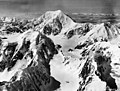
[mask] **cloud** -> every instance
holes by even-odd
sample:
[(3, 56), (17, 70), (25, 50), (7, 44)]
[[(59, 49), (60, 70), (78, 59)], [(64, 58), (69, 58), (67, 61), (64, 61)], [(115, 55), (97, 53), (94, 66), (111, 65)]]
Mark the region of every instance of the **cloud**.
[(116, 7), (116, 2), (114, 2), (119, 0), (0, 0), (0, 11), (4, 11), (5, 13), (5, 10), (8, 15), (9, 11), (11, 13), (16, 13), (14, 12), (21, 13), (26, 13), (33, 12), (31, 13), (41, 12), (43, 13), (49, 10), (55, 10), (59, 9), (63, 11), (64, 12), (70, 12), (68, 11), (73, 12), (79, 12), (77, 13), (84, 12), (100, 12), (101, 7), (102, 8), (102, 12), (107, 13), (113, 13), (114, 11), (115, 5)]
[(28, 4), (28, 0), (0, 0), (0, 3), (13, 4)]
[(102, 6), (103, 6), (102, 11), (104, 13), (110, 14), (114, 14), (114, 10), (116, 6), (117, 0), (101, 0)]

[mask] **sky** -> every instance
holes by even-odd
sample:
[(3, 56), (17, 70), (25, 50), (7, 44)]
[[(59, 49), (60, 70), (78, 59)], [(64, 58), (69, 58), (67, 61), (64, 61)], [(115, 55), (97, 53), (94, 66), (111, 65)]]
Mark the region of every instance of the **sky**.
[(102, 13), (100, 12), (105, 13), (112, 13), (116, 12), (118, 13), (120, 12), (119, 8), (120, 10), (120, 0), (0, 0), (0, 16), (20, 16), (29, 14), (33, 15), (31, 14), (43, 13), (50, 10), (59, 10), (57, 9), (61, 10), (66, 13), (66, 12), (69, 13)]

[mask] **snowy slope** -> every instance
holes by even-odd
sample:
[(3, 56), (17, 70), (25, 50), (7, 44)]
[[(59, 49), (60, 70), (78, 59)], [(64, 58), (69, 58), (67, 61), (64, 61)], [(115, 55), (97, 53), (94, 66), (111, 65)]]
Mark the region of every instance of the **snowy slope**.
[[(31, 29), (23, 33), (13, 37), (13, 40), (9, 39), (9, 38), (4, 40), (3, 38), (1, 46), (0, 66), (0, 86), (1, 90), (14, 91), (20, 91), (24, 90), (25, 91), (29, 90), (36, 91), (37, 88), (40, 91), (45, 91), (50, 88), (52, 89), (50, 90), (56, 89), (51, 86), (48, 86), (51, 84), (53, 78), (50, 76), (50, 72), (49, 61), (52, 59), (53, 55), (57, 53), (57, 51), (55, 48), (55, 46), (51, 39), (50, 39), (43, 35), (39, 32)], [(59, 85), (60, 83), (55, 80), (53, 80), (57, 84)], [(19, 84), (19, 88), (18, 86)], [(29, 85), (29, 89), (28, 87)], [(38, 79), (40, 80), (37, 80)]]
[(44, 14), (40, 17), (38, 19), (34, 20), (34, 22), (37, 26), (35, 28), (36, 30), (40, 30), (42, 32), (47, 35), (52, 35), (50, 34), (54, 35), (58, 35), (59, 33), (62, 34), (66, 33), (72, 30), (76, 30), (75, 31), (82, 29), (82, 27), (86, 27), (85, 25), (87, 24), (82, 24), (76, 23), (70, 18), (66, 15), (60, 10), (56, 10), (58, 11), (49, 11)]
[(120, 29), (119, 24), (112, 24), (108, 22), (99, 24), (85, 23), (77, 23), (75, 22), (60, 10), (55, 11), (49, 11), (44, 14), (38, 18), (30, 20), (17, 20), (16, 18), (10, 19), (12, 18), (1, 18), (2, 22), (0, 26), (0, 91), (112, 91), (110, 90), (116, 91), (120, 91), (120, 71), (119, 67), (120, 61), (119, 62), (120, 42)]
[[(99, 46), (104, 49), (104, 45), (110, 44), (109, 46), (110, 48), (114, 46), (113, 45), (119, 46), (119, 27), (115, 24), (105, 23), (103, 23), (94, 25), (90, 24), (79, 24), (79, 26), (76, 25), (68, 28), (70, 29), (66, 30), (65, 34), (67, 37), (67, 38), (64, 36), (60, 34), (59, 34), (56, 36), (48, 36), (55, 42), (53, 43), (58, 44), (62, 46), (60, 53), (59, 57), (56, 58), (51, 61), (51, 70), (52, 74), (57, 80), (61, 82), (61, 90), (64, 91), (69, 91), (69, 90), (73, 91), (77, 91), (77, 89), (80, 91), (104, 91), (107, 89), (115, 89), (119, 91), (119, 85), (118, 81), (117, 84), (115, 80), (111, 75), (111, 71), (112, 69), (113, 68), (109, 69), (109, 65), (111, 67), (114, 67), (109, 64), (105, 63), (104, 64), (106, 67), (108, 64), (108, 73), (105, 73), (105, 76), (103, 73), (99, 73), (103, 76), (102, 80), (99, 76), (100, 75), (96, 75), (96, 72), (98, 72), (99, 67), (96, 66), (98, 66), (94, 58), (94, 57), (96, 54), (97, 46)], [(110, 77), (109, 79), (103, 78), (107, 76), (106, 75)], [(110, 80), (113, 84), (112, 83), (113, 87), (111, 87)], [(78, 89), (78, 85), (72, 85), (74, 84), (78, 84), (79, 82), (79, 87)], [(57, 62), (56, 59), (61, 60), (56, 63)], [(105, 54), (102, 56), (107, 55), (106, 51)], [(98, 45), (97, 43), (101, 44), (103, 45)], [(70, 77), (70, 78), (66, 76), (69, 75)], [(109, 49), (107, 50), (111, 52), (110, 50)], [(112, 54), (115, 55), (115, 52)], [(76, 33), (76, 31), (78, 32), (80, 33)], [(71, 50), (71, 51), (68, 50), (72, 49)], [(112, 60), (111, 64), (113, 62)], [(59, 69), (60, 69), (61, 69), (60, 72)], [(101, 61), (103, 60), (102, 58)], [(63, 77), (65, 78), (60, 78)], [(70, 80), (73, 79), (75, 80)], [(86, 27), (87, 25), (87, 29)], [(71, 72), (71, 76), (70, 74)]]

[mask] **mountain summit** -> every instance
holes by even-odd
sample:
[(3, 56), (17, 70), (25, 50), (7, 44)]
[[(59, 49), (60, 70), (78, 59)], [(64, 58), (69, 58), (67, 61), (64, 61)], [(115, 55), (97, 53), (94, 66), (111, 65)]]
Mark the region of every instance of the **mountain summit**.
[(55, 11), (49, 11), (37, 18), (30, 20), (26, 20), (22, 19), (22, 20), (16, 18), (12, 19), (8, 18), (1, 18), (0, 31), (0, 91), (120, 91), (120, 66), (119, 68), (120, 63), (119, 59), (120, 49), (119, 34), (120, 36), (120, 24), (118, 23), (115, 24), (107, 22), (105, 23), (80, 23), (74, 22), (74, 20), (60, 10)]

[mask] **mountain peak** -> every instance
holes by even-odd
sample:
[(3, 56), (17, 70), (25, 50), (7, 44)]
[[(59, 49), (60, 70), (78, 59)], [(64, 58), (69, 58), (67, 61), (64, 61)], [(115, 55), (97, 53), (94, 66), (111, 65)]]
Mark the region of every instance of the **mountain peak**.
[[(73, 21), (70, 17), (65, 14), (60, 10), (55, 11), (48, 11), (44, 14), (38, 18), (36, 18), (30, 21), (28, 20), (19, 20), (7, 18), (1, 18), (2, 22), (0, 25), (0, 91), (4, 91), (1, 89), (5, 89), (8, 91), (12, 91), (16, 90), (23, 91), (59, 91), (57, 90), (64, 91), (104, 91), (108, 89), (120, 91), (120, 74), (119, 69), (120, 63), (119, 59), (120, 49), (119, 43), (116, 44), (116, 40), (118, 43), (120, 39), (119, 37), (120, 33), (120, 24), (106, 23), (77, 23)], [(54, 77), (59, 82), (53, 81)], [(113, 39), (114, 41), (115, 44), (113, 44)]]
[(67, 30), (76, 25), (76, 23), (69, 17), (60, 10), (56, 10), (58, 11), (48, 11), (37, 19), (35, 22), (37, 21), (39, 26), (36, 27), (37, 30), (41, 30), (41, 33), (43, 30), (43, 33), (45, 29), (45, 33), (48, 29), (49, 33), (51, 31), (55, 31), (61, 33), (59, 32), (63, 32), (63, 33)]
[(115, 25), (112, 24), (112, 25), (109, 23), (103, 23), (99, 24), (94, 25), (94, 27), (87, 33), (85, 37), (87, 37), (89, 39), (96, 39), (100, 41), (103, 40), (110, 40), (114, 39), (118, 37), (119, 34), (120, 36), (119, 28)]

